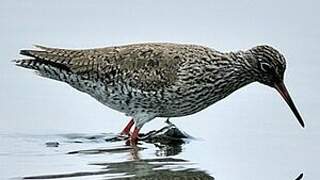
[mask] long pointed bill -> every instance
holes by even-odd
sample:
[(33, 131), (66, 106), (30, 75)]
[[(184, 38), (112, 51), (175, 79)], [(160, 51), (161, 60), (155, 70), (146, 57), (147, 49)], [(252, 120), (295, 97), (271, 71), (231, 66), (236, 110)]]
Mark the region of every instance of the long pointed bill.
[(274, 88), (275, 86), (275, 88), (281, 95), (287, 103), (293, 112), (301, 126), (304, 128), (305, 125), (304, 124), (303, 120), (294, 104), (294, 103), (289, 94), (289, 93), (286, 88), (283, 82), (282, 81), (275, 83)]

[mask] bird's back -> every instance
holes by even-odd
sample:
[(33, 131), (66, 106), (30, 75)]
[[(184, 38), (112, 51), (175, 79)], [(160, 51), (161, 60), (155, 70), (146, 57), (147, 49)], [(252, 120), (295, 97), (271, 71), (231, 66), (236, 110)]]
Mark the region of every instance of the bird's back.
[[(40, 75), (46, 77), (67, 83), (79, 90), (89, 94), (104, 104), (112, 108), (130, 115), (140, 112), (147, 113), (153, 113), (159, 116), (178, 116), (191, 114), (204, 108), (210, 105), (211, 101), (203, 104), (202, 106), (193, 107), (191, 104), (197, 100), (201, 100), (200, 96), (206, 100), (210, 90), (203, 78), (207, 76), (203, 67), (209, 64), (215, 63), (219, 64), (228, 63), (224, 54), (202, 46), (167, 43), (145, 43), (143, 44), (135, 44), (103, 48), (79, 50), (74, 50), (50, 48), (40, 46), (36, 46), (42, 50), (22, 50), (21, 54), (31, 57), (33, 59), (27, 59), (17, 60), (16, 65), (37, 70)], [(221, 76), (222, 71), (212, 70), (217, 73), (217, 77)], [(218, 97), (211, 102), (218, 100)]]
[(111, 76), (115, 73), (125, 75), (121, 78), (139, 79), (142, 82), (146, 83), (149, 85), (153, 83), (158, 85), (163, 83), (168, 84), (175, 80), (177, 75), (176, 73), (181, 63), (185, 62), (188, 56), (195, 56), (197, 52), (193, 52), (199, 48), (206, 48), (200, 46), (165, 43), (147, 43), (143, 44), (136, 44), (93, 49), (75, 50), (51, 48), (40, 46), (35, 46), (42, 50), (21, 50), (21, 54), (34, 58), (15, 61), (17, 64), (29, 68), (34, 69), (33, 63), (38, 64), (45, 64), (59, 68), (68, 70), (75, 74), (86, 77), (102, 77), (105, 82), (112, 81), (115, 77)]

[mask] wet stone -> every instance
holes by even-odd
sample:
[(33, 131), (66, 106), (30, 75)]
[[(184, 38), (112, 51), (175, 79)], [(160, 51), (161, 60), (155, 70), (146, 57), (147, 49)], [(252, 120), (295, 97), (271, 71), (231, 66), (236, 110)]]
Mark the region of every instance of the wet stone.
[(161, 129), (156, 131), (152, 131), (146, 134), (141, 134), (140, 139), (145, 142), (150, 143), (158, 143), (167, 145), (174, 144), (181, 144), (185, 143), (185, 139), (189, 137), (175, 126), (176, 125), (170, 124), (169, 125)]
[[(185, 143), (187, 138), (188, 138), (192, 137), (185, 133), (180, 130), (173, 124), (168, 120), (166, 122), (166, 126), (158, 130), (154, 130), (147, 133), (140, 133), (139, 136), (139, 141), (142, 141), (148, 143), (157, 144), (157, 146), (166, 145), (180, 145)], [(114, 142), (126, 140), (128, 139), (128, 136), (124, 136), (120, 135), (115, 137), (105, 139), (105, 141), (110, 142)]]

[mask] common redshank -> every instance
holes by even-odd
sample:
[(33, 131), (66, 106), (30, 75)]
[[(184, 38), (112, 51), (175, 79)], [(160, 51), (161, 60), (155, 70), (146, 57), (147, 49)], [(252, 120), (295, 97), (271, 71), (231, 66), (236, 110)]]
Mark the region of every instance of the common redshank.
[(130, 141), (133, 145), (138, 139), (138, 134), (143, 125), (157, 117), (179, 117), (193, 114), (204, 109), (229, 95), (236, 90), (252, 82), (258, 82), (274, 88), (280, 93), (295, 115), (302, 127), (304, 127), (304, 123), (289, 94), (283, 82), (286, 63), (284, 56), (274, 48), (266, 45), (257, 46), (244, 51), (230, 52), (224, 53), (204, 46), (169, 43), (143, 43), (92, 49), (77, 50), (50, 48), (37, 45), (38, 50), (21, 50), (20, 53), (31, 58), (15, 60), (16, 65), (35, 70), (41, 76), (67, 83), (76, 89), (90, 95), (103, 104), (113, 109), (124, 113), (132, 118), (121, 134), (130, 135)]

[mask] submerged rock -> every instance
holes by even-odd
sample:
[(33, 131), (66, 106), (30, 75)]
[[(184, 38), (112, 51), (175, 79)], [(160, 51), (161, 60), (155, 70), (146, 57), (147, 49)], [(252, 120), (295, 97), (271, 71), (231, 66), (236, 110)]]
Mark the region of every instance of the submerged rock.
[(166, 121), (167, 125), (159, 130), (153, 131), (151, 131), (145, 134), (139, 134), (140, 136), (140, 140), (144, 141), (145, 142), (152, 143), (171, 144), (181, 144), (185, 143), (185, 139), (189, 137), (191, 137), (190, 136), (180, 130), (173, 124), (167, 119)]
[[(180, 130), (172, 123), (167, 118), (166, 122), (166, 126), (158, 130), (154, 130), (147, 133), (140, 133), (139, 136), (139, 140), (145, 142), (155, 144), (167, 145), (171, 145), (184, 144), (186, 141), (186, 139), (192, 137)], [(106, 139), (104, 139), (108, 142), (114, 142), (118, 141), (127, 140), (129, 136), (119, 136), (121, 135), (114, 137)]]

